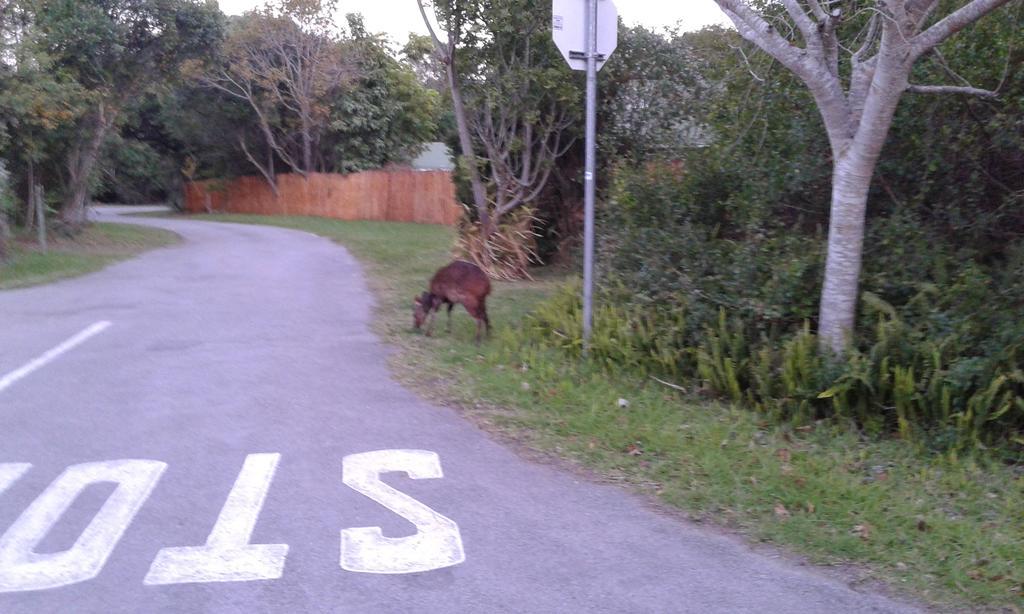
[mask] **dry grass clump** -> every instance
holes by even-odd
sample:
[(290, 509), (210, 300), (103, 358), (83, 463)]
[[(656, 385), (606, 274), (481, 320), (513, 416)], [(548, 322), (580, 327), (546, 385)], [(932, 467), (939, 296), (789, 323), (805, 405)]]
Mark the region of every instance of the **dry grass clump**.
[(455, 249), (455, 256), (473, 263), (480, 267), (490, 278), (509, 281), (527, 279), (532, 279), (529, 273), (529, 266), (540, 261), (536, 252), (538, 234), (533, 230), (537, 219), (529, 209), (520, 209), (504, 217), (494, 231), (485, 240), (479, 223), (464, 216), (459, 223)]

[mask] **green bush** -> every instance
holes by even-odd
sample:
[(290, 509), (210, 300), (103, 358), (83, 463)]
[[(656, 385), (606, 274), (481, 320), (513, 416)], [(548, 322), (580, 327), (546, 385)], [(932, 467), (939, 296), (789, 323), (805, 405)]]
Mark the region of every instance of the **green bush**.
[[(805, 87), (782, 68), (757, 55), (750, 65), (733, 50), (741, 43), (722, 30), (688, 35), (698, 67), (716, 87), (704, 93), (700, 120), (714, 137), (706, 148), (673, 148), (670, 156), (618, 159), (598, 222), (598, 277), (601, 282), (590, 357), (605, 367), (670, 378), (685, 387), (743, 404), (774, 420), (801, 422), (826, 418), (851, 422), (869, 434), (917, 439), (944, 451), (991, 445), (1010, 455), (1024, 452), (1024, 206), (1024, 58), (1013, 43), (1024, 25), (1024, 9), (978, 23), (970, 37), (959, 37), (943, 48), (943, 59), (918, 63), (914, 82), (942, 82), (950, 67), (976, 83), (1000, 84), (999, 99), (904, 95), (875, 177), (869, 200), (859, 313), (852, 351), (842, 359), (819, 355), (815, 336), (829, 214), (832, 162), (822, 122)], [(573, 288), (536, 312), (531, 327), (539, 342), (580, 353), (580, 306)]]
[[(919, 439), (943, 450), (995, 445), (1010, 453), (1024, 447), (1024, 325), (1018, 316), (1024, 303), (1024, 240), (1002, 243), (998, 258), (984, 260), (970, 244), (935, 240), (935, 230), (917, 209), (899, 207), (871, 219), (859, 323), (854, 350), (842, 361), (819, 355), (814, 330), (824, 255), (822, 230), (802, 219), (773, 214), (786, 191), (755, 190), (756, 183), (725, 171), (711, 151), (684, 173), (654, 164), (619, 168), (610, 201), (601, 211), (600, 272), (602, 284), (596, 309), (590, 357), (606, 368), (672, 378), (686, 386), (754, 408), (771, 419), (800, 422), (828, 418), (851, 421), (870, 434)], [(579, 355), (582, 347), (579, 289), (573, 286), (541, 307), (531, 318), (532, 332), (542, 342)]]
[[(868, 340), (841, 362), (821, 356), (809, 323), (773, 338), (760, 333), (756, 324), (722, 310), (700, 333), (691, 333), (686, 310), (659, 309), (651, 306), (614, 304), (606, 293), (596, 309), (589, 358), (609, 370), (627, 370), (641, 376), (664, 376), (699, 393), (722, 397), (758, 410), (771, 420), (801, 423), (827, 418), (849, 420), (869, 434), (879, 436), (891, 434), (926, 442), (938, 449), (955, 451), (980, 446), (996, 446), (1011, 454), (1024, 448), (1024, 344), (1019, 330), (1005, 332), (1016, 339), (991, 356), (973, 355), (957, 335), (931, 339), (899, 317), (891, 306), (865, 298), (865, 309), (877, 318)], [(541, 306), (529, 319), (532, 338), (576, 356), (581, 354), (582, 311), (578, 286), (572, 285)]]

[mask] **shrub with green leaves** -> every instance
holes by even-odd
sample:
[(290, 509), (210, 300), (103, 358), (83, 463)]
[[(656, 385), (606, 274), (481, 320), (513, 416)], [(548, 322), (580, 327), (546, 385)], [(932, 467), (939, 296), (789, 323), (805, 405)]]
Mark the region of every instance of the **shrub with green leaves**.
[[(851, 421), (870, 434), (918, 439), (944, 451), (994, 445), (1010, 456), (1024, 451), (1024, 249), (1024, 57), (1013, 43), (1024, 26), (1024, 7), (1005, 19), (980, 22), (975, 33), (943, 47), (943, 57), (919, 65), (914, 82), (940, 82), (952, 68), (977, 83), (1001, 84), (999, 99), (908, 95), (902, 101), (870, 195), (861, 288), (860, 312), (852, 350), (842, 359), (818, 354), (815, 332), (828, 224), (831, 164), (825, 131), (804, 86), (764, 56), (741, 57), (735, 34), (716, 29), (685, 35), (708, 84), (701, 121), (715, 137), (708, 147), (672, 150), (671, 155), (617, 160), (613, 183), (599, 212), (599, 291), (590, 357), (608, 368), (669, 377), (683, 386), (749, 406), (773, 420), (805, 421), (826, 418)], [(574, 289), (537, 311), (531, 328), (541, 342), (579, 354), (581, 313)]]
[[(752, 407), (772, 419), (802, 422), (825, 418), (851, 421), (868, 433), (918, 439), (944, 451), (994, 445), (1011, 455), (1024, 449), (1024, 299), (1024, 224), (1008, 225), (1006, 218), (986, 229), (982, 218), (970, 221), (975, 238), (947, 239), (929, 214), (947, 208), (929, 205), (880, 208), (870, 219), (859, 323), (853, 351), (841, 361), (819, 355), (814, 330), (824, 257), (823, 226), (786, 210), (796, 198), (778, 183), (762, 183), (757, 170), (742, 167), (733, 153), (712, 149), (687, 162), (686, 169), (651, 162), (618, 168), (611, 197), (600, 213), (600, 289), (590, 356), (606, 367), (674, 378), (675, 382)], [(570, 288), (537, 311), (530, 326), (539, 340), (577, 354), (581, 351), (579, 288)]]

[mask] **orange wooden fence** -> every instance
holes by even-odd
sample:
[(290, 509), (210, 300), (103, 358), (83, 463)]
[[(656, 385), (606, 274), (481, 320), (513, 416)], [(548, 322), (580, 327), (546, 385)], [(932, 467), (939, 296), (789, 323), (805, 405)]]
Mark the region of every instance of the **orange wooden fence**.
[(454, 225), (464, 211), (455, 199), (455, 188), (449, 171), (421, 171), (402, 169), (369, 171), (347, 175), (311, 173), (305, 178), (297, 174), (277, 175), (277, 196), (263, 177), (252, 176), (226, 180), (210, 180), (188, 183), (185, 189), (185, 207), (188, 212), (198, 213), (209, 211), (274, 215), (297, 215), (318, 216), (350, 220), (372, 220)]

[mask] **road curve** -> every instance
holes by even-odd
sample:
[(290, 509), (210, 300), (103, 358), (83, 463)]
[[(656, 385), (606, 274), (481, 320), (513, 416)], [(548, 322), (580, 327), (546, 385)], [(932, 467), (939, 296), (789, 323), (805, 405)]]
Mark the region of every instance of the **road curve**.
[[(0, 532), (0, 612), (384, 612), (417, 613), (482, 612), (911, 612), (914, 606), (852, 589), (839, 579), (751, 549), (734, 539), (658, 514), (633, 495), (519, 458), (449, 410), (421, 400), (393, 380), (385, 363), (388, 350), (370, 330), (372, 299), (357, 263), (342, 247), (306, 233), (266, 227), (134, 217), (127, 221), (173, 230), (185, 240), (86, 276), (36, 288), (0, 292), (0, 379), (101, 321), (109, 325), (0, 390)], [(350, 483), (378, 457), (352, 455), (381, 450), (419, 450), (415, 458), (384, 452), (391, 461), (425, 467), (436, 460), (441, 470), (412, 480), (404, 473), (388, 473), (384, 482), (408, 496), (383, 505), (371, 500)], [(84, 475), (130, 475), (115, 490), (109, 480), (87, 485), (64, 515), (45, 514), (40, 494), (66, 470), (65, 485)], [(351, 543), (346, 570), (341, 561), (341, 530), (377, 526), (393, 543), (360, 557)], [(153, 565), (164, 548), (201, 546), (208, 541), (219, 549), (172, 553)], [(231, 563), (247, 540), (263, 559)], [(413, 535), (434, 535), (439, 540), (393, 541)], [(424, 561), (441, 567), (419, 572), (413, 559)]]

